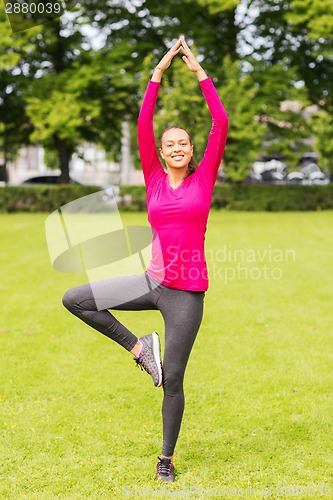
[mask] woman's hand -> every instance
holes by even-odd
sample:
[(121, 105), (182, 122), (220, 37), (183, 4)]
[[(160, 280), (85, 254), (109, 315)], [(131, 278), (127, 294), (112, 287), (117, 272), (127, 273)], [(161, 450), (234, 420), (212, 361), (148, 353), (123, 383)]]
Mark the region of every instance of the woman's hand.
[(160, 82), (164, 71), (170, 66), (173, 59), (182, 49), (182, 44), (183, 34), (164, 56), (157, 65), (155, 69), (152, 77), (152, 81), (159, 82)]
[(191, 72), (195, 72), (196, 73), (199, 80), (199, 81), (203, 80), (207, 78), (207, 76), (205, 72), (195, 57), (193, 53), (188, 46), (185, 40), (185, 38), (183, 35), (180, 37), (181, 43), (181, 49), (183, 53), (184, 54), (182, 58)]
[(207, 75), (196, 59), (194, 55), (186, 43), (184, 35), (181, 35), (177, 41), (165, 55), (160, 61), (157, 65), (152, 76), (151, 80), (154, 82), (160, 82), (163, 74), (165, 70), (169, 68), (173, 59), (181, 50), (184, 54), (182, 58), (191, 72), (195, 72), (199, 81), (206, 79)]

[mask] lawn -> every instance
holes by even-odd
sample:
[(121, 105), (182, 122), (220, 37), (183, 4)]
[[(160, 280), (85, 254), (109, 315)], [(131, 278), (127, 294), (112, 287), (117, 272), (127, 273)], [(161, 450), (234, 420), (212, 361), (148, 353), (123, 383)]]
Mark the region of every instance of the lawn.
[[(333, 349), (332, 305), (333, 301), (333, 212), (297, 213), (255, 213), (212, 211), (207, 236), (207, 259), (210, 271), (210, 290), (206, 293), (204, 319), (190, 359), (185, 380), (186, 408), (175, 456), (178, 482), (159, 486), (152, 480), (161, 442), (160, 410), (163, 390), (154, 388), (150, 377), (138, 370), (128, 353), (69, 314), (60, 303), (67, 288), (87, 281), (83, 274), (62, 274), (53, 270), (49, 261), (44, 230), (45, 214), (0, 215), (2, 289), (0, 331), (0, 499), (47, 499), (200, 498), (333, 498), (332, 450), (333, 446)], [(116, 314), (139, 336), (156, 330), (163, 334), (163, 323), (157, 311)], [(146, 224), (146, 214), (122, 214), (126, 224)]]

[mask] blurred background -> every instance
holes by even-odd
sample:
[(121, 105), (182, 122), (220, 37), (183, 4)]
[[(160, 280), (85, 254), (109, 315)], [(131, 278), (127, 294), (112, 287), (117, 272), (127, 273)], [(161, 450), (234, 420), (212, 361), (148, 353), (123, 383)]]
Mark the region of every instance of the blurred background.
[[(86, 184), (143, 184), (136, 144), (136, 121), (142, 96), (154, 66), (179, 35), (183, 33), (216, 86), (229, 115), (230, 128), (226, 152), (219, 173), (219, 182), (232, 183), (328, 184), (333, 176), (333, 4), (332, 0), (171, 0), (165, 2), (154, 0), (114, 1), (82, 0), (79, 5), (69, 4), (61, 17), (14, 33), (5, 11), (0, 12), (0, 179), (2, 184), (75, 182)], [(196, 80), (179, 57), (165, 75), (155, 120), (156, 138), (167, 125), (178, 124), (188, 128), (193, 138), (198, 159), (203, 153), (210, 126), (210, 118)]]

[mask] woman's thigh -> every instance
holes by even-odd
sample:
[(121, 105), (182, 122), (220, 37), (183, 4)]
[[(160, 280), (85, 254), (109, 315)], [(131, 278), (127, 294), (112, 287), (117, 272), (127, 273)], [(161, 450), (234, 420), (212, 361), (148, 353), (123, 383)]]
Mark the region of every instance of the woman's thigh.
[(146, 273), (141, 273), (143, 274), (119, 276), (93, 282), (88, 285), (84, 285), (84, 290), (86, 296), (88, 286), (91, 291), (91, 295), (95, 302), (97, 310), (113, 309), (118, 310), (130, 310), (153, 309), (157, 309), (156, 305), (159, 295), (159, 287), (158, 283), (151, 279)]

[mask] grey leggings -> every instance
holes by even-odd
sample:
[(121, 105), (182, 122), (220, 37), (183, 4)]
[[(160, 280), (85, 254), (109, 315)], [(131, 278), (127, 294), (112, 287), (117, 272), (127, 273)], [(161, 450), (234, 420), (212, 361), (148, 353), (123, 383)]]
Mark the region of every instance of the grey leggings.
[[(204, 292), (187, 291), (168, 288), (152, 279), (146, 272), (138, 275), (115, 277), (80, 286), (69, 290), (63, 297), (63, 304), (69, 311), (89, 325), (118, 343), (130, 352), (137, 342), (138, 338), (114, 317), (107, 309), (124, 310), (159, 310), (163, 316), (165, 327), (165, 345), (163, 363), (163, 385), (164, 395), (162, 408), (163, 428), (163, 443), (162, 454), (166, 456), (172, 456), (177, 440), (181, 424), (184, 408), (184, 401), (183, 382), (186, 365), (194, 342), (201, 323), (203, 312)], [(147, 334), (152, 332), (143, 332)]]

